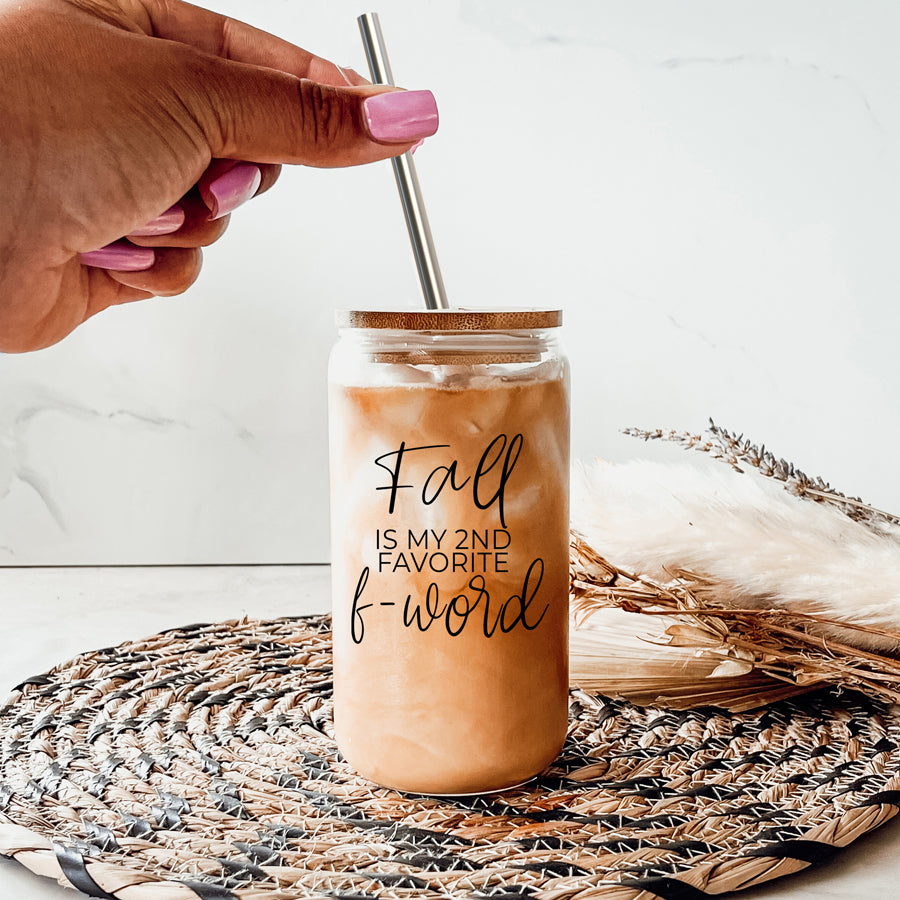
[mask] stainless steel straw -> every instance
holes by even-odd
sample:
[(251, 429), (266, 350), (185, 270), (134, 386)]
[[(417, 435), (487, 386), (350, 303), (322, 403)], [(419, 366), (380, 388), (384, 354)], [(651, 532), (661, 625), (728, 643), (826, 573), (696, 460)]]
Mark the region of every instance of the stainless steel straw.
[[(391, 159), (426, 305), (430, 309), (450, 309), (411, 152)], [(373, 82), (377, 84), (395, 85), (377, 13), (367, 13), (357, 18)]]

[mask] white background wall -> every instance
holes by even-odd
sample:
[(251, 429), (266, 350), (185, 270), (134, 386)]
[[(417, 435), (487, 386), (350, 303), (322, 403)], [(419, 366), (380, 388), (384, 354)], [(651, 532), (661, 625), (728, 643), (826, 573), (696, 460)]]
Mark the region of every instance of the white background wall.
[[(661, 452), (618, 434), (629, 424), (702, 429), (708, 416), (749, 435), (839, 488), (900, 511), (900, 480), (897, 476), (900, 308), (900, 6), (890, 0), (755, 0), (751, 2), (538, 0), (381, 0), (378, 6), (398, 83), (436, 92), (442, 128), (415, 156), (451, 300), (460, 304), (563, 305), (574, 376), (574, 452), (618, 460)], [(187, 295), (110, 310), (47, 352), (0, 358), (0, 564), (239, 562), (306, 562), (327, 560), (326, 363), (335, 307), (418, 305), (419, 292), (389, 163), (353, 170), (286, 170), (277, 188), (236, 213), (226, 238), (207, 252), (203, 276)], [(208, 4), (365, 72), (355, 16), (368, 10), (345, 0), (219, 0)]]

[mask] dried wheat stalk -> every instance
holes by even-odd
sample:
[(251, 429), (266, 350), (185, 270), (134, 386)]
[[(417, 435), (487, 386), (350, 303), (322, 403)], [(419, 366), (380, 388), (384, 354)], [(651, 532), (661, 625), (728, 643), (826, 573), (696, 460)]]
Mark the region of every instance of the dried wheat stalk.
[(573, 535), (571, 550), (571, 598), (576, 630), (601, 607), (612, 606), (631, 613), (674, 618), (676, 623), (664, 629), (672, 644), (691, 647), (711, 661), (741, 660), (747, 663), (744, 674), (752, 671), (802, 687), (836, 684), (872, 691), (900, 703), (900, 660), (888, 654), (862, 650), (817, 633), (817, 626), (838, 626), (881, 635), (900, 641), (900, 635), (822, 617), (776, 609), (731, 609), (706, 605), (699, 597), (709, 585), (688, 573), (679, 573), (667, 584), (660, 584), (620, 569), (598, 555), (578, 535)]

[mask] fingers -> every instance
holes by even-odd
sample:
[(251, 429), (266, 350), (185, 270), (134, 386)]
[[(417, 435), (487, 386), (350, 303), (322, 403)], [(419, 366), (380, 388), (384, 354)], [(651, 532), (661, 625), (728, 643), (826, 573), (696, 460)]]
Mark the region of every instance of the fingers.
[(172, 295), (186, 290), (198, 276), (202, 260), (201, 250), (223, 235), (231, 211), (274, 184), (283, 162), (326, 167), (354, 165), (384, 159), (410, 150), (438, 129), (438, 112), (432, 93), (369, 85), (357, 72), (340, 68), (289, 43), (237, 21), (177, 0), (135, 0), (148, 18), (140, 27), (149, 35), (166, 40), (168, 84), (179, 85), (177, 105), (194, 126), (199, 125), (213, 159), (193, 189), (177, 203), (115, 243), (80, 256), (107, 305), (150, 295)]
[(183, 206), (176, 203), (151, 221), (132, 232), (130, 236), (148, 237), (171, 234), (183, 226), (185, 219), (185, 212)]
[(121, 272), (145, 271), (157, 263), (153, 248), (171, 248), (194, 249), (210, 245), (223, 236), (228, 224), (228, 214), (243, 203), (273, 186), (280, 172), (280, 166), (216, 159), (208, 167), (195, 187), (177, 203), (149, 222), (126, 235), (124, 239), (80, 255), (81, 265)]
[[(87, 305), (84, 311), (82, 322), (110, 307), (153, 297), (151, 292), (140, 290), (123, 284), (113, 278), (111, 273), (100, 269), (82, 269), (86, 282)], [(64, 335), (60, 335), (56, 340), (61, 339)]]
[(198, 248), (161, 247), (153, 250), (154, 260), (151, 267), (138, 271), (108, 270), (106, 276), (122, 285), (156, 296), (173, 296), (184, 292), (194, 283), (199, 276), (202, 264), (202, 251)]
[(385, 159), (408, 151), (421, 140), (434, 134), (438, 127), (438, 110), (431, 91), (405, 91), (383, 86), (353, 86), (337, 87), (265, 69), (205, 58), (194, 63), (207, 66), (204, 95), (188, 106), (203, 129), (213, 156), (324, 167), (350, 166)]
[[(260, 165), (233, 160), (215, 159), (198, 181), (198, 189), (205, 206), (209, 209), (211, 218), (216, 219), (226, 215), (273, 184), (281, 167), (269, 165)], [(268, 183), (264, 187), (264, 176)]]
[[(172, 246), (177, 247), (204, 247), (210, 245), (224, 235), (228, 222), (227, 215), (239, 206), (269, 189), (275, 182), (280, 172), (280, 166), (216, 159), (211, 163), (194, 188), (175, 205), (181, 217), (167, 213), (127, 235), (128, 240), (142, 247)], [(155, 227), (164, 218), (170, 219), (172, 225), (165, 229)]]
[(274, 185), (280, 174), (281, 165), (258, 163), (249, 164), (240, 160), (228, 159), (213, 159), (206, 170), (197, 182), (205, 199), (208, 188), (213, 186), (218, 179), (236, 167), (253, 165), (259, 169), (260, 173), (259, 186), (252, 196), (262, 194)]
[(86, 252), (80, 255), (81, 264), (89, 267), (122, 271), (139, 271), (151, 267), (155, 261), (155, 254), (153, 250), (136, 246), (128, 241), (121, 240), (92, 251)]
[[(93, 294), (106, 300), (94, 300), (97, 307), (91, 314), (107, 306), (153, 295), (170, 296), (184, 292), (196, 281), (202, 266), (201, 247), (210, 245), (224, 235), (229, 219), (228, 214), (242, 203), (273, 185), (280, 171), (277, 165), (256, 165), (233, 160), (215, 159), (195, 187), (176, 204), (120, 241), (80, 255), (81, 265), (104, 271), (106, 291), (95, 286)], [(118, 289), (111, 292), (109, 281), (115, 282)], [(124, 292), (118, 286), (132, 289)]]
[(199, 191), (195, 188), (177, 204), (183, 213), (183, 222), (175, 231), (164, 234), (142, 234), (143, 228), (126, 236), (128, 241), (140, 247), (149, 248), (167, 247), (194, 248), (209, 246), (223, 236), (229, 221), (227, 215), (213, 220), (210, 211), (201, 199)]
[(429, 91), (401, 91), (390, 87), (369, 85), (353, 70), (344, 70), (289, 43), (237, 21), (176, 0), (139, 0), (149, 20), (144, 26), (153, 36), (168, 39), (170, 83), (182, 85), (177, 102), (190, 113), (192, 124), (199, 125), (213, 157), (318, 166), (346, 166), (376, 161), (403, 153), (438, 129), (436, 101)]
[(91, 269), (104, 270), (109, 278), (123, 285), (143, 291), (145, 295), (170, 296), (184, 292), (195, 282), (200, 273), (202, 262), (202, 251), (195, 247), (169, 247), (147, 248), (136, 246), (127, 241), (120, 241), (99, 250), (81, 255), (81, 264)]
[(148, 17), (153, 36), (190, 45), (198, 49), (227, 60), (280, 70), (299, 78), (308, 78), (321, 83), (340, 86), (368, 83), (355, 72), (341, 68), (290, 43), (242, 22), (178, 0), (139, 0)]

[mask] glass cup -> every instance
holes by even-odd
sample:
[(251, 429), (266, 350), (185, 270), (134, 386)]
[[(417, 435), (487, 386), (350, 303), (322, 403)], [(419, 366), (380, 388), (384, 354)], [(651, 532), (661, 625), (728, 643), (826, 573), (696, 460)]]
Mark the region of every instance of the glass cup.
[(561, 320), (560, 310), (339, 312), (339, 339), (329, 363), (330, 476), (331, 482), (335, 730), (342, 754), (362, 775), (384, 786), (418, 793), (445, 794), (490, 792), (524, 782), (545, 768), (560, 751), (567, 731), (568, 669), (568, 576), (569, 368), (556, 337)]

